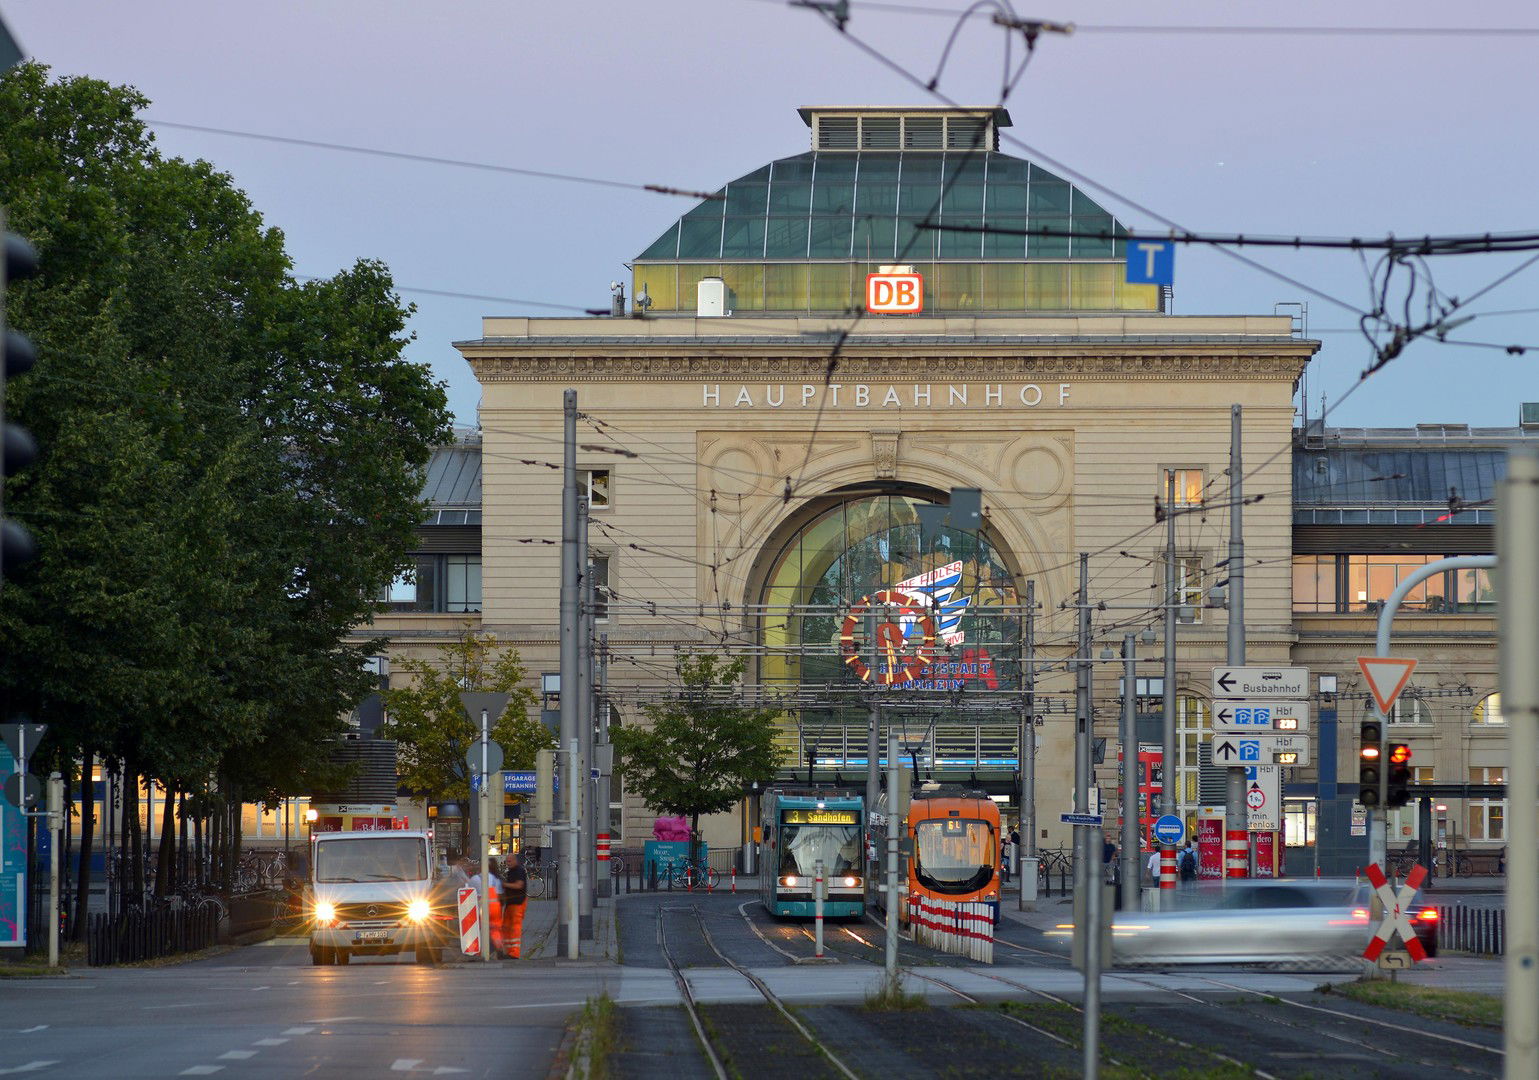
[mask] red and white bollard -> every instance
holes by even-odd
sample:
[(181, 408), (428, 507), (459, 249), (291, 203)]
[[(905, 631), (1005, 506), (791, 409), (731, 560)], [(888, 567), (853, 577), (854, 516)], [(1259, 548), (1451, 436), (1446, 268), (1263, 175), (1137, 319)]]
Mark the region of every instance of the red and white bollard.
[(825, 880), (823, 864), (820, 859), (815, 865), (814, 888), (815, 930), (815, 956), (821, 959), (824, 955), (824, 918)]
[(736, 891), (736, 887), (735, 883), (736, 879), (736, 875), (735, 866), (732, 867), (730, 872), (731, 886), (730, 892), (735, 895)]
[(1244, 878), (1248, 876), (1248, 832), (1239, 830), (1226, 830), (1224, 850), (1225, 858), (1225, 878)]
[(1168, 845), (1161, 845), (1159, 889), (1164, 890), (1176, 890), (1178, 880), (1177, 857), (1175, 848)]

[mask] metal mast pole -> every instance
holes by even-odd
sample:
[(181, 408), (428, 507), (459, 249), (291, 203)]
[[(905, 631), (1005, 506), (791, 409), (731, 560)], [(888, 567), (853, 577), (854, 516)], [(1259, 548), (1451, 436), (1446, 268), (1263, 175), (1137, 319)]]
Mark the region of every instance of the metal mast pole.
[(1136, 637), (1126, 633), (1123, 644), (1124, 667), (1120, 738), (1122, 750), (1122, 812), (1120, 865), (1119, 870), (1122, 911), (1130, 912), (1139, 910), (1140, 881), (1139, 870), (1139, 833), (1137, 769), (1139, 765), (1136, 729)]
[[(1176, 638), (1178, 618), (1175, 507), (1175, 470), (1167, 470), (1167, 496), (1165, 509), (1167, 529), (1163, 683), (1162, 778), (1160, 801), (1162, 815), (1177, 815), (1176, 787)], [(1160, 845), (1160, 852), (1158, 888), (1172, 891), (1175, 887), (1175, 855), (1172, 845)]]
[(1020, 811), (1020, 831), (1021, 843), (1015, 853), (1018, 882), (1018, 910), (1025, 910), (1026, 885), (1024, 876), (1028, 871), (1035, 872), (1035, 862), (1027, 863), (1027, 858), (1035, 860), (1037, 849), (1037, 829), (1035, 811), (1035, 731), (1034, 610), (1034, 579), (1026, 582), (1022, 672), (1023, 700), (1019, 740), (1019, 757), (1021, 768)]
[(868, 612), (866, 627), (868, 645), (870, 650), (867, 749), (867, 770), (865, 803), (868, 814), (875, 805), (880, 792), (879, 753), (880, 708), (876, 694), (879, 654), (877, 638), (878, 621), (874, 612)]
[[(1227, 664), (1244, 665), (1246, 658), (1243, 597), (1244, 568), (1241, 448), (1241, 406), (1235, 403), (1231, 408), (1231, 446), (1229, 472), (1230, 530), (1228, 561), (1230, 602), (1227, 629)], [(1248, 877), (1250, 854), (1245, 770), (1243, 766), (1227, 768), (1226, 784), (1225, 825), (1226, 835), (1225, 876)], [(1238, 850), (1243, 844), (1243, 852), (1230, 853), (1231, 846)]]
[(1539, 508), (1539, 455), (1526, 448), (1509, 450), (1507, 475), (1502, 485), (1497, 521), (1501, 706), (1507, 718), (1511, 753), (1508, 769), (1510, 843), (1507, 848), (1508, 916), (1505, 964), (1506, 990), (1504, 1075), (1508, 1080), (1539, 1075), (1539, 896), (1532, 887), (1539, 877), (1539, 821), (1532, 810), (1539, 798), (1539, 667), (1533, 660), (1539, 653)]
[[(1100, 864), (1094, 841), (1101, 831), (1097, 827), (1075, 825), (1075, 870), (1077, 895), (1084, 897), (1081, 941), (1084, 945), (1083, 1076), (1089, 1080), (1098, 1077), (1098, 1043), (1101, 942), (1100, 937), (1100, 915), (1102, 884), (1097, 869)], [(1081, 552), (1078, 615), (1078, 651), (1076, 688), (1075, 813), (1088, 814), (1091, 783), (1091, 692), (1090, 615), (1088, 599), (1088, 554)]]
[(592, 594), (588, 547), (590, 520), (590, 506), (587, 496), (580, 493), (578, 498), (577, 563), (578, 568), (577, 671), (576, 692), (579, 759), (574, 767), (580, 795), (579, 811), (578, 856), (579, 936), (586, 941), (593, 939), (593, 904), (596, 878), (594, 872), (596, 845), (590, 765), (592, 760), (593, 733), (592, 664)]
[[(609, 728), (610, 708), (607, 696), (608, 676), (608, 633), (599, 636), (596, 689), (597, 730), (601, 775), (597, 783), (596, 807), (600, 831), (610, 838), (611, 860), (615, 857), (612, 853), (615, 846), (614, 825), (611, 819), (611, 807), (613, 799), (613, 759)], [(598, 882), (605, 897), (610, 896), (613, 878), (600, 873)], [(597, 588), (592, 591), (597, 602)]]
[(559, 872), (559, 924), (563, 951), (570, 960), (579, 956), (577, 796), (578, 792), (577, 747), (579, 719), (578, 682), (578, 493), (575, 461), (577, 396), (575, 389), (564, 390), (563, 477), (559, 608), (560, 676), (560, 746), (562, 762), (559, 771), (568, 806)]

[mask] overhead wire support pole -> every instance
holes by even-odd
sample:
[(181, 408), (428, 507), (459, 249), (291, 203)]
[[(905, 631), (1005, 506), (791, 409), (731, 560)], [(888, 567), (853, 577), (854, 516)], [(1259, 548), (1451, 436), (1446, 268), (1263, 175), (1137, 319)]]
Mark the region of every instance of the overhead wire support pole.
[(1026, 874), (1030, 872), (1034, 897), (1036, 884), (1037, 832), (1035, 794), (1036, 721), (1034, 631), (1034, 579), (1026, 581), (1026, 606), (1023, 637), (1024, 662), (1022, 675), (1023, 697), (1019, 751), (1021, 775), (1020, 835), (1023, 849), (1016, 852), (1018, 867), (1018, 910), (1025, 910)]
[[(1228, 552), (1229, 596), (1226, 662), (1233, 667), (1246, 663), (1246, 639), (1244, 623), (1244, 566), (1241, 434), (1242, 407), (1235, 403), (1231, 408), (1231, 441), (1229, 471), (1230, 487), (1230, 534)], [(1251, 844), (1248, 830), (1247, 785), (1244, 765), (1229, 767), (1226, 772), (1225, 828), (1226, 832), (1225, 876), (1250, 877)], [(1243, 857), (1233, 855), (1230, 849), (1236, 839), (1244, 843)]]
[(1539, 896), (1532, 887), (1539, 878), (1539, 821), (1532, 810), (1539, 798), (1539, 667), (1533, 659), (1539, 654), (1539, 457), (1531, 448), (1510, 449), (1497, 520), (1500, 685), (1502, 708), (1508, 722), (1510, 754), (1508, 796), (1513, 809), (1507, 853), (1508, 913), (1505, 965), (1504, 1077), (1511, 1080), (1539, 1075)]
[(1139, 757), (1136, 730), (1136, 637), (1127, 633), (1124, 637), (1122, 658), (1124, 663), (1120, 737), (1122, 758), (1122, 776), (1121, 825), (1119, 869), (1121, 909), (1126, 912), (1139, 911), (1139, 819), (1137, 802)]
[[(1077, 823), (1074, 827), (1076, 893), (1084, 899), (1077, 907), (1083, 920), (1079, 935), (1084, 948), (1083, 1063), (1082, 1074), (1088, 1080), (1098, 1077), (1098, 1044), (1101, 941), (1100, 936), (1100, 903), (1103, 887), (1097, 869), (1100, 865), (1094, 840), (1102, 831), (1097, 827)], [(1075, 813), (1088, 814), (1092, 774), (1091, 749), (1091, 700), (1092, 682), (1090, 608), (1088, 597), (1088, 553), (1081, 553), (1078, 616), (1078, 644), (1076, 680)]]
[(596, 884), (596, 833), (594, 822), (591, 771), (594, 719), (593, 697), (592, 586), (589, 556), (590, 504), (583, 485), (579, 488), (577, 542), (578, 591), (577, 647), (578, 655), (576, 691), (579, 758), (574, 767), (579, 779), (581, 826), (578, 836), (578, 856), (579, 935), (584, 941), (593, 939), (593, 907)]
[[(1161, 815), (1176, 815), (1176, 641), (1178, 618), (1175, 507), (1175, 473), (1173, 469), (1166, 469), (1166, 503), (1165, 510), (1167, 530), (1165, 561), (1165, 599), (1163, 685), (1162, 772), (1160, 803)], [(1175, 854), (1171, 844), (1159, 845), (1158, 897), (1175, 888)]]
[(869, 685), (867, 745), (867, 767), (865, 804), (868, 812), (875, 806), (880, 789), (879, 766), (879, 746), (881, 711), (877, 695), (877, 675), (879, 661), (876, 614), (869, 612), (866, 621), (867, 639), (871, 655), (869, 667)]
[(565, 765), (561, 773), (568, 806), (559, 872), (559, 907), (560, 945), (568, 960), (579, 956), (577, 796), (577, 776), (578, 700), (576, 692), (578, 664), (578, 500), (575, 455), (576, 449), (577, 390), (568, 388), (564, 393), (563, 477), (559, 608), (560, 704), (560, 747)]

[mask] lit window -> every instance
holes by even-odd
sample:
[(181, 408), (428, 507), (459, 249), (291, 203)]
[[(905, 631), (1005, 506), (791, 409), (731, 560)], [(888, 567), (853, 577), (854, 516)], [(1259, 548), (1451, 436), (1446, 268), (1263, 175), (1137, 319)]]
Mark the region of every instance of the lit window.
[(1169, 492), (1170, 475), (1173, 471), (1175, 483), (1174, 505), (1178, 507), (1190, 507), (1202, 505), (1205, 501), (1204, 471), (1200, 469), (1177, 469), (1161, 471), (1159, 498), (1163, 503)]
[(1476, 725), (1497, 726), (1504, 726), (1506, 722), (1501, 707), (1500, 693), (1492, 693), (1483, 699), (1473, 707), (1471, 722)]
[(1177, 601), (1182, 606), (1178, 611), (1178, 619), (1182, 624), (1195, 624), (1202, 622), (1202, 609), (1205, 593), (1204, 584), (1203, 561), (1201, 556), (1180, 556), (1177, 562)]
[[(1506, 800), (1478, 799), (1468, 802), (1469, 825), (1467, 834), (1470, 840), (1500, 841), (1505, 839), (1505, 820)], [(1471, 768), (1471, 784), (1506, 784), (1505, 767)]]

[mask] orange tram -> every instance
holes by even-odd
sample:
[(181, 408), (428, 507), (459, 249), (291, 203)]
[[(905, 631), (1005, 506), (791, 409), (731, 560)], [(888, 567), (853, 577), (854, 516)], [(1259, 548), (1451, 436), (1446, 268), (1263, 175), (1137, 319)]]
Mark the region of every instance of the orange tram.
[[(900, 831), (913, 855), (906, 859), (906, 897), (992, 904), (997, 924), (1000, 893), (1001, 818), (998, 806), (984, 792), (930, 783), (913, 791)], [(878, 907), (885, 907), (886, 897), (879, 884), (885, 879), (887, 797), (884, 792), (870, 816), (868, 855), (873, 862), (867, 877), (873, 886), (871, 898)], [(908, 922), (906, 905), (899, 918)]]

